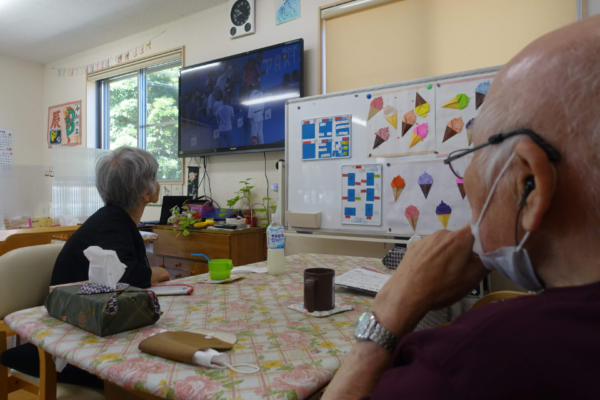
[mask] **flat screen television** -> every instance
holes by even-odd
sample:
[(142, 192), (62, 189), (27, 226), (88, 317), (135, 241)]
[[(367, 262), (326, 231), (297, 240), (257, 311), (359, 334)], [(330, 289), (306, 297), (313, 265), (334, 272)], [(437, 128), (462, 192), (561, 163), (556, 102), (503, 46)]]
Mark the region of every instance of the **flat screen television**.
[(303, 40), (300, 39), (272, 46), (183, 68), (180, 73), (179, 84), (179, 157), (204, 156), (248, 152), (257, 152), (283, 150), (285, 145), (285, 104), (287, 100), (303, 96)]

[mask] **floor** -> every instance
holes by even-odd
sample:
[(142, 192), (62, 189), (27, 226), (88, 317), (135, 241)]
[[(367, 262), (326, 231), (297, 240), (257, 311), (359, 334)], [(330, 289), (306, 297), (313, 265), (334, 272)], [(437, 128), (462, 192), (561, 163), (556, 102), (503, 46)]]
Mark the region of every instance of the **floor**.
[(8, 395), (8, 400), (38, 400), (39, 397), (35, 395), (24, 390), (19, 390), (17, 391), (12, 393)]

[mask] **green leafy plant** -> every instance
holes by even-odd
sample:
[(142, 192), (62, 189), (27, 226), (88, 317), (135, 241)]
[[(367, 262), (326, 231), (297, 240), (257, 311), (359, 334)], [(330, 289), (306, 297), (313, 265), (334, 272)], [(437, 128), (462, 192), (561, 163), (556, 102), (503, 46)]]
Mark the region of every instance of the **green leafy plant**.
[[(274, 199), (267, 197), (262, 198), (263, 203), (252, 203), (252, 195), (251, 191), (255, 186), (251, 185), (250, 181), (253, 178), (246, 178), (248, 179), (238, 182), (243, 185), (240, 189), (234, 192), (236, 196), (226, 201), (228, 206), (228, 207), (233, 210), (233, 208), (239, 201), (244, 199), (250, 210), (253, 210), (258, 213), (266, 213), (266, 217), (258, 219), (263, 227), (270, 223), (270, 211), (276, 209), (276, 206), (270, 206), (270, 202)], [(221, 218), (227, 214), (224, 212), (220, 214)]]
[(189, 228), (192, 227), (197, 222), (203, 221), (202, 220), (201, 214), (189, 211), (189, 207), (187, 205), (183, 205), (180, 212), (180, 210), (178, 206), (173, 207), (170, 211), (171, 211), (174, 218), (169, 222), (174, 224), (174, 231), (177, 232), (177, 237), (182, 232), (184, 237), (190, 235)]

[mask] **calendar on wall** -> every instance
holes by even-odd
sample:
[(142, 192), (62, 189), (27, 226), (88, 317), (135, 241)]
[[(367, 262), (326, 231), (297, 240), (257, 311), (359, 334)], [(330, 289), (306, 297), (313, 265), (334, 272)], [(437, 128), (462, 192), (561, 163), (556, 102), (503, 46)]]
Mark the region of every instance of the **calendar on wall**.
[(0, 129), (0, 165), (13, 165), (13, 130)]

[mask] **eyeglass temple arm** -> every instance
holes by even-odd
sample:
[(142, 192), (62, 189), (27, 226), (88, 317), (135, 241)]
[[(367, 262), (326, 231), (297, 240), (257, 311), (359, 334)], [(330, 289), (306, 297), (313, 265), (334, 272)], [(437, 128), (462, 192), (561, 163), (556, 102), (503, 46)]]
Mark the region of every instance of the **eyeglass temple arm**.
[(449, 157), (443, 161), (445, 164), (449, 164), (453, 161), (464, 156), (484, 147), (489, 145), (491, 144), (489, 141), (473, 148), (467, 150), (456, 155)]

